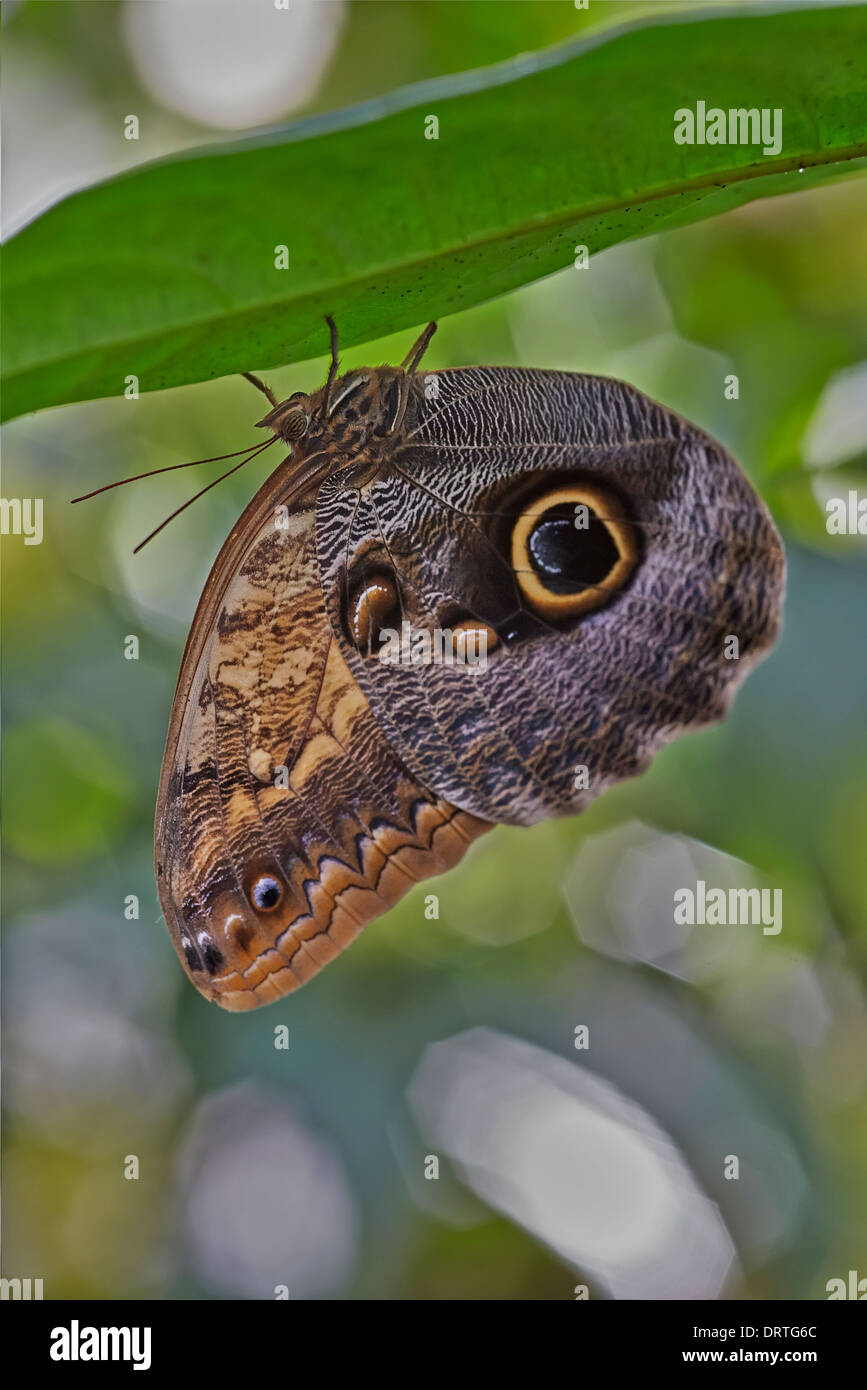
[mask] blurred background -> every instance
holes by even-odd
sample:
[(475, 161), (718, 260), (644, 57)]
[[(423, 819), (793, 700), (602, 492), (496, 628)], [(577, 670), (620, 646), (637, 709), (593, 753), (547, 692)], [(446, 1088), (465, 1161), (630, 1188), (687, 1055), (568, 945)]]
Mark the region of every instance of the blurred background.
[[(156, 477), (71, 510), (70, 497), (132, 473), (240, 448), (262, 406), (241, 378), (68, 407), (12, 422), (5, 431), (4, 494), (46, 499), (42, 546), (4, 545), (5, 834), (3, 1000), (5, 1032), (4, 1275), (44, 1279), (45, 1298), (275, 1298), (570, 1299), (581, 1284), (596, 1298), (824, 1298), (827, 1280), (867, 1269), (867, 794), (865, 538), (827, 535), (824, 500), (864, 485), (867, 450), (867, 183), (863, 179), (754, 204), (717, 220), (622, 246), (494, 303), (442, 321), (426, 364), (509, 363), (622, 376), (722, 439), (760, 487), (785, 535), (790, 573), (783, 639), (744, 687), (726, 724), (669, 747), (642, 779), (611, 791), (580, 818), (485, 836), (456, 870), (412, 893), (309, 987), (267, 1010), (233, 1017), (204, 1002), (183, 977), (161, 920), (152, 874), (152, 811), (176, 674), (189, 622), (217, 549), (267, 471), (256, 461), (208, 495), (136, 558), (131, 548), (203, 480), (183, 473)], [(668, 5), (531, 3), (292, 0), (292, 42), (275, 42), (272, 0), (37, 2), (5, 4), (5, 235), (74, 188), (165, 152), (383, 93), (405, 83), (498, 60)], [(783, 929), (673, 927), (670, 894), (696, 880), (783, 888)], [(280, 397), (324, 380), (324, 358), (267, 374)], [(401, 360), (411, 333), (346, 352), (345, 364)], [(122, 140), (126, 114), (140, 115), (140, 142)], [(440, 921), (424, 918), (427, 892), (439, 895)], [(724, 398), (727, 374), (739, 376), (739, 399)], [(139, 637), (139, 660), (124, 659), (127, 636)], [(725, 1178), (727, 1155), (739, 1157), (739, 1178)]]

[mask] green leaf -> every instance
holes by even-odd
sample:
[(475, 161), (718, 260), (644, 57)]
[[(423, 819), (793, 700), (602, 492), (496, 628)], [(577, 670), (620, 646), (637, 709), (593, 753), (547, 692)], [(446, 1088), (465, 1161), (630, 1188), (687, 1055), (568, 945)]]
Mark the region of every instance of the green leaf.
[[(145, 391), (318, 356), (327, 347), (323, 315), (335, 314), (346, 346), (474, 305), (573, 263), (576, 244), (596, 253), (618, 242), (719, 213), (755, 198), (784, 193), (867, 167), (867, 108), (857, 53), (867, 48), (867, 8), (826, 8), (647, 24), (397, 92), (389, 98), (226, 146), (196, 151), (139, 169), (68, 198), (11, 239), (4, 257), (4, 412), (7, 417), (62, 402), (120, 394), (130, 373)], [(702, 101), (709, 107), (782, 109), (782, 152), (766, 157), (759, 145), (675, 144), (674, 112)], [(275, 269), (275, 247), (288, 246), (289, 269)], [(439, 120), (439, 139), (425, 139), (425, 117)]]

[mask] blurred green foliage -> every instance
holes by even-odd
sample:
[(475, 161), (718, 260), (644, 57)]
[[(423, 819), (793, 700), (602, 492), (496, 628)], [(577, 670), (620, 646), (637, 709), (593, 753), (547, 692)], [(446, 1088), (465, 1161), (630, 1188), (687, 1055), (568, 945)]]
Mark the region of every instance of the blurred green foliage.
[[(224, 1087), (253, 1080), (294, 1109), (339, 1157), (361, 1218), (355, 1262), (331, 1297), (570, 1299), (577, 1275), (528, 1233), (469, 1197), (454, 1175), (443, 1175), (445, 1213), (416, 1199), (400, 1155), (413, 1145), (404, 1091), (429, 1043), (486, 1024), (570, 1057), (573, 1020), (592, 1017), (605, 1043), (588, 1064), (647, 1107), (674, 1136), (734, 1234), (740, 1255), (728, 1296), (823, 1298), (825, 1279), (863, 1263), (867, 1216), (867, 1042), (865, 920), (867, 901), (867, 618), (864, 546), (828, 537), (820, 485), (857, 451), (826, 439), (827, 466), (814, 466), (811, 433), (833, 383), (867, 358), (867, 266), (858, 249), (867, 213), (864, 179), (754, 204), (719, 218), (605, 252), (588, 273), (571, 270), (444, 321), (428, 355), (431, 368), (475, 362), (515, 363), (621, 375), (721, 437), (761, 488), (784, 532), (791, 569), (784, 635), (771, 657), (747, 682), (727, 722), (666, 749), (643, 778), (610, 791), (581, 818), (485, 837), (454, 872), (435, 883), (441, 920), (424, 918), (424, 887), (412, 893), (308, 988), (267, 1011), (234, 1018), (206, 1004), (184, 981), (161, 920), (152, 876), (152, 808), (183, 637), (212, 559), (266, 471), (256, 462), (220, 486), (135, 559), (131, 546), (194, 489), (183, 473), (156, 478), (71, 510), (68, 498), (126, 474), (240, 447), (259, 408), (249, 385), (236, 379), (55, 410), (6, 428), (5, 494), (45, 497), (45, 542), (34, 548), (7, 539), (3, 551), (6, 842), (4, 1004), (7, 1040), (4, 1273), (45, 1277), (47, 1297), (210, 1297), (225, 1291), (191, 1256), (180, 1235), (179, 1159), (196, 1105)], [(781, 938), (725, 937), (711, 974), (684, 978), (606, 955), (581, 939), (582, 920), (596, 908), (563, 891), (582, 845), (632, 820), (702, 841), (754, 865), (764, 881), (785, 887), (786, 921)], [(354, 4), (315, 109), (379, 94), (406, 82), (500, 59), (625, 15), (625, 5)], [(6, 40), (74, 67), (107, 121), (135, 89), (110, 4), (23, 5)], [(721, 1184), (702, 1140), (711, 1114), (727, 1107), (797, 1157), (810, 1182), (792, 1201), (775, 1244), (750, 1246), (751, 1183)], [(345, 352), (345, 364), (401, 360), (409, 337), (404, 332)], [(268, 375), (279, 395), (319, 384), (326, 364), (322, 359)], [(693, 1095), (665, 1082), (684, 1053), (701, 1060), (704, 1093)], [(142, 1181), (123, 1182), (123, 1157), (140, 1155)], [(274, 1027), (290, 1024), (292, 1050), (274, 1050)], [(140, 660), (123, 659), (128, 633), (141, 640)], [(724, 398), (727, 374), (739, 375), (739, 399)], [(123, 916), (129, 894), (140, 898), (139, 919)]]

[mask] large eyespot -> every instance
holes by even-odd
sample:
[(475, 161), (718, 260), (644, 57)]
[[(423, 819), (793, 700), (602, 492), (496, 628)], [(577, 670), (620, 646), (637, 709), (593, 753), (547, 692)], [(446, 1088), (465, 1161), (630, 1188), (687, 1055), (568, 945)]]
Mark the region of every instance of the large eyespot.
[(360, 652), (369, 653), (378, 651), (380, 643), (380, 631), (385, 628), (398, 629), (401, 622), (400, 599), (395, 581), (388, 574), (380, 573), (365, 578), (352, 593), (347, 610), (347, 625), (351, 639)]
[(271, 874), (260, 874), (252, 883), (249, 890), (249, 896), (252, 904), (257, 911), (266, 912), (274, 910), (281, 902), (283, 895), (283, 885)]
[(517, 520), (512, 532), (511, 561), (522, 595), (530, 608), (543, 618), (556, 621), (574, 617), (601, 607), (623, 586), (638, 561), (638, 546), (635, 532), (625, 516), (620, 500), (612, 493), (593, 484), (577, 483), (558, 486), (531, 503)]

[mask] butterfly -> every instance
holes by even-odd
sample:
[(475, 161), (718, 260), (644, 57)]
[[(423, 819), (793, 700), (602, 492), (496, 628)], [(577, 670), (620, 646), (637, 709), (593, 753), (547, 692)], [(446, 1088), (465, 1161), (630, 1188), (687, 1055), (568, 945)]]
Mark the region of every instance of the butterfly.
[(418, 882), (455, 866), (473, 841), (498, 824), (524, 825), (579, 812), (608, 786), (642, 772), (664, 743), (725, 716), (736, 686), (778, 633), (784, 578), (783, 548), (767, 510), (733, 459), (706, 433), (624, 382), (567, 372), (479, 366), (422, 373), (421, 360), (436, 326), (428, 325), (400, 367), (358, 368), (339, 375), (337, 333), (330, 319), (331, 364), (323, 387), (281, 401), (253, 374), (244, 373), (268, 398), (271, 409), (258, 423), (289, 450), (235, 524), (210, 573), (189, 633), (172, 709), (155, 817), (155, 870), (163, 914), (185, 970), (202, 995), (235, 1012), (271, 1003), (305, 983)]

